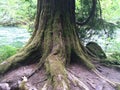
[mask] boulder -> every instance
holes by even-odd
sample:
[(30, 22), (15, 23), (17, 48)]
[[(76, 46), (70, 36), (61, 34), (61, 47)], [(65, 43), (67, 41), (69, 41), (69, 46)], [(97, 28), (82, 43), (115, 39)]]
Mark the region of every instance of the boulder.
[(101, 45), (100, 47), (97, 43), (93, 42), (90, 42), (86, 44), (86, 48), (88, 49), (88, 53), (93, 56), (93, 55), (101, 59), (103, 59), (107, 58), (106, 54), (105, 53), (101, 47)]

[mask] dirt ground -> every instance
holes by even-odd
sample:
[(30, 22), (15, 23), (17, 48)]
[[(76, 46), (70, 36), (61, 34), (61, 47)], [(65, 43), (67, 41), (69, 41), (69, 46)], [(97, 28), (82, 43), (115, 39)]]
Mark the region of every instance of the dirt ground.
[[(89, 70), (84, 67), (83, 65), (77, 64), (73, 63), (75, 64), (70, 65), (67, 69), (69, 71), (77, 77), (88, 86), (90, 90), (115, 90), (115, 88), (111, 85), (102, 79), (97, 76), (96, 74)], [(0, 90), (16, 90), (14, 89), (7, 88), (7, 83), (11, 86), (9, 87), (15, 86), (16, 83), (14, 82), (18, 82), (19, 83), (22, 79), (23, 76), (28, 76), (33, 72), (34, 72), (35, 67), (36, 67), (35, 64), (32, 65), (21, 67), (10, 72), (9, 72), (1, 78), (0, 79), (0, 87), (4, 85), (4, 89), (0, 88)], [(117, 82), (119, 82), (120, 84), (120, 70), (118, 69), (110, 68), (100, 65), (96, 65), (97, 69), (101, 75), (112, 81)], [(28, 83), (32, 89), (29, 90), (37, 90), (41, 88), (42, 88), (46, 81), (46, 77), (45, 70), (43, 69), (33, 75), (28, 81)], [(70, 84), (71, 90), (83, 90), (81, 89), (80, 88), (75, 86), (71, 83)]]

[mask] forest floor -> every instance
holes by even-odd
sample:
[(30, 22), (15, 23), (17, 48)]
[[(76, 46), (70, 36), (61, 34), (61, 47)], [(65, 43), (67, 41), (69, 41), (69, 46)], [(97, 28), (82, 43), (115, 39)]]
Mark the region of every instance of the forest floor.
[[(69, 71), (77, 77), (83, 82), (87, 85), (88, 88), (89, 86), (89, 90), (115, 90), (115, 88), (105, 81), (97, 76), (96, 74), (86, 68), (82, 65), (74, 63), (70, 65), (67, 69)], [(0, 86), (3, 85), (5, 85), (5, 83), (9, 83), (10, 86), (15, 85), (16, 80), (19, 84), (19, 82), (22, 78), (24, 76), (29, 76), (33, 71), (34, 73), (34, 70), (36, 66), (34, 63), (33, 65), (25, 66), (21, 67), (10, 72), (9, 72), (0, 79)], [(116, 82), (120, 82), (120, 69), (110, 68), (100, 65), (96, 64), (97, 69), (101, 75), (112, 81)], [(33, 89), (30, 90), (38, 90), (38, 88), (42, 88), (44, 85), (46, 81), (47, 76), (46, 78), (45, 70), (43, 69), (41, 70), (36, 73), (31, 77), (29, 78), (27, 83), (28, 83), (31, 88), (31, 85)], [(80, 90), (80, 88), (75, 86), (72, 83), (70, 84), (71, 90)], [(0, 89), (1, 90), (10, 90), (6, 88), (7, 89)]]

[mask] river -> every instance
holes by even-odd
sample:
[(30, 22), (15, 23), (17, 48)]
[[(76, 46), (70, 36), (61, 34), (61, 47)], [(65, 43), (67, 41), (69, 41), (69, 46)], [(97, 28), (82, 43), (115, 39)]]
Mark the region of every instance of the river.
[[(17, 27), (0, 27), (0, 46), (3, 45), (11, 45), (17, 47), (21, 47), (27, 42), (30, 37), (30, 33), (28, 33), (28, 31), (26, 29)], [(113, 36), (115, 36), (113, 41), (110, 41), (105, 38), (103, 34), (103, 37), (93, 36), (94, 39), (91, 40), (94, 41), (98, 43), (105, 51), (112, 49), (114, 52), (114, 50), (118, 51), (116, 50), (120, 49), (120, 29), (118, 29), (117, 31), (116, 29), (116, 34)]]
[(0, 45), (11, 45), (20, 47), (26, 43), (30, 37), (30, 35), (26, 29), (17, 27), (0, 27)]

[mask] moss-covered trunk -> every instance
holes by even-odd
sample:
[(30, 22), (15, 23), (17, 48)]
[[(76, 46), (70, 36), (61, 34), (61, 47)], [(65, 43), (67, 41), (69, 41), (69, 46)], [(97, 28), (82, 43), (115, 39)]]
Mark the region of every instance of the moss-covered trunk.
[[(90, 69), (95, 69), (93, 64), (90, 62), (90, 58), (88, 56), (84, 47), (80, 42), (78, 38), (78, 36), (75, 30), (75, 0), (38, 0), (37, 9), (37, 13), (35, 25), (35, 29), (32, 36), (28, 42), (25, 47), (24, 47), (15, 55), (7, 59), (7, 60), (0, 64), (0, 74), (3, 74), (9, 70), (19, 66), (28, 64), (36, 62), (38, 62), (38, 68), (42, 65), (44, 65), (46, 69), (48, 77), (48, 82), (50, 82), (52, 84), (53, 88), (53, 90), (69, 90), (69, 81), (67, 78), (68, 76), (66, 71), (65, 66), (70, 64), (71, 58), (71, 54), (73, 54), (76, 56), (78, 56), (81, 61)], [(46, 83), (44, 88), (48, 88)]]

